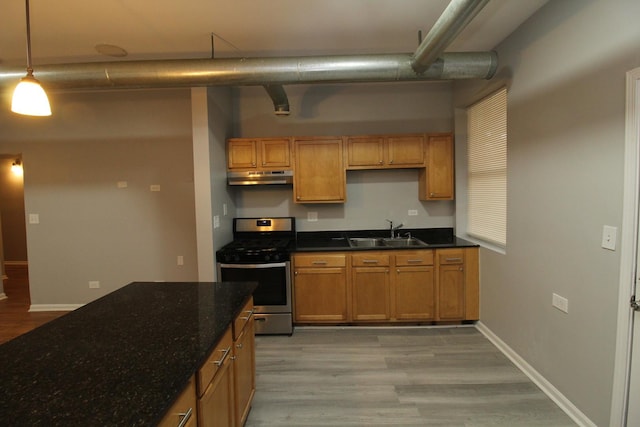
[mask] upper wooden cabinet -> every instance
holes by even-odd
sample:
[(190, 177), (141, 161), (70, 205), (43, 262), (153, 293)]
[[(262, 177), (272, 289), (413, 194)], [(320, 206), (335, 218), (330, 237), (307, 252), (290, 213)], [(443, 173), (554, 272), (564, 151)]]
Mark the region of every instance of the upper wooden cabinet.
[(343, 145), (342, 138), (330, 137), (312, 137), (314, 138), (294, 139), (293, 147), (294, 157), (294, 202), (299, 203), (343, 203), (346, 199), (346, 179), (343, 158)]
[(411, 168), (424, 167), (425, 163), (424, 135), (420, 134), (414, 135), (361, 136), (353, 136), (345, 137), (346, 143), (346, 165), (347, 169), (368, 169), (391, 168)]
[(454, 196), (454, 157), (453, 138), (451, 134), (443, 134), (441, 135), (428, 135), (426, 144), (427, 150), (427, 165), (426, 169), (421, 169), (419, 175), (419, 196), (420, 200), (453, 200)]
[(233, 170), (282, 169), (291, 167), (290, 152), (291, 154), (290, 138), (256, 138), (252, 139), (244, 138), (235, 138), (227, 141), (227, 166), (229, 170)]

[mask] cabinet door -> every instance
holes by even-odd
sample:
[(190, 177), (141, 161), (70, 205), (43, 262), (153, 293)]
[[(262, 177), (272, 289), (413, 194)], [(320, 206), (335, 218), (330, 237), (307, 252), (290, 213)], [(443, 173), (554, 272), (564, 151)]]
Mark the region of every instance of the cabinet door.
[(228, 169), (251, 169), (257, 167), (257, 153), (256, 140), (242, 139), (230, 139), (227, 144), (227, 165)]
[(365, 169), (382, 167), (384, 163), (384, 139), (381, 137), (363, 136), (361, 137), (349, 137), (346, 139), (347, 149), (347, 167), (354, 169)]
[(431, 320), (435, 318), (435, 275), (433, 266), (403, 266), (396, 268), (395, 281), (395, 309), (394, 318), (400, 320)]
[(236, 425), (239, 427), (243, 426), (248, 416), (255, 390), (255, 329), (254, 316), (251, 314), (240, 335), (234, 343), (235, 402), (236, 410), (235, 415)]
[(425, 165), (425, 160), (424, 139), (422, 135), (408, 135), (406, 136), (395, 136), (387, 138), (387, 161), (389, 166), (394, 167), (420, 167)]
[(426, 170), (421, 171), (420, 176), (420, 200), (452, 200), (454, 197), (454, 162), (453, 139), (450, 135), (436, 136), (428, 136), (427, 148), (428, 156), (428, 162)]
[(353, 267), (352, 273), (353, 320), (367, 321), (374, 320), (390, 320), (390, 288), (389, 267)]
[(331, 323), (347, 321), (347, 293), (346, 268), (296, 268), (294, 276), (294, 318), (296, 322), (327, 322)]
[(261, 166), (264, 168), (279, 168), (290, 167), (291, 164), (290, 159), (290, 144), (289, 139), (284, 138), (272, 139), (260, 139), (260, 148)]
[(295, 203), (341, 203), (345, 202), (346, 186), (345, 168), (343, 162), (342, 139), (328, 138), (325, 139), (295, 140), (294, 147), (295, 153), (294, 196)]
[(217, 371), (213, 381), (209, 384), (204, 393), (199, 400), (198, 411), (198, 425), (205, 427), (226, 427), (233, 426), (235, 417), (233, 365), (230, 354), (224, 361)]
[(453, 264), (449, 265), (442, 265), (439, 267), (438, 312), (438, 320), (460, 320), (464, 319), (464, 309), (465, 305), (464, 290), (464, 270), (462, 264)]

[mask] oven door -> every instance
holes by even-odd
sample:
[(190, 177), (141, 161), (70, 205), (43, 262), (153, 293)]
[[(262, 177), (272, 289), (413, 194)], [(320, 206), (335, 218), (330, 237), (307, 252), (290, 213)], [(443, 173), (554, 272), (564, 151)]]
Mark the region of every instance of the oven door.
[(218, 281), (254, 281), (259, 283), (253, 295), (255, 310), (256, 313), (290, 313), (292, 305), (291, 296), (290, 261), (279, 263), (249, 264), (227, 264), (217, 263), (218, 277)]

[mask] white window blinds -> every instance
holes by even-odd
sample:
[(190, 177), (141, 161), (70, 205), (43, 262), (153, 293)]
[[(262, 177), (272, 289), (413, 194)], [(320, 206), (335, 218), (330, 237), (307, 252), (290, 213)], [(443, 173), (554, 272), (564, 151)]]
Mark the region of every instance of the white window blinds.
[(507, 92), (504, 88), (468, 108), (467, 114), (468, 124), (468, 198), (467, 232), (472, 236), (502, 246), (506, 246), (507, 198)]

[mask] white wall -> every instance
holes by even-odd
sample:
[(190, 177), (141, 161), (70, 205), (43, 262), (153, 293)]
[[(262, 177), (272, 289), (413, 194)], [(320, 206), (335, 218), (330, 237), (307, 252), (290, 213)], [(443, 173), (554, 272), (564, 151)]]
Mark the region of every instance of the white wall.
[[(92, 93), (52, 93), (53, 115), (49, 118), (22, 117), (9, 112), (8, 105), (0, 109), (0, 126), (3, 136), (0, 142), (0, 152), (22, 152), (24, 161), (26, 214), (39, 214), (40, 223), (26, 225), (32, 305), (85, 303), (136, 280), (197, 280), (190, 96), (189, 90), (177, 90), (96, 92)], [(101, 281), (101, 289), (89, 289), (88, 281)], [(161, 185), (161, 192), (150, 192), (151, 184)], [(184, 256), (184, 266), (177, 266), (177, 255)], [(127, 181), (127, 188), (117, 188), (118, 181)]]
[[(550, 2), (498, 47), (500, 66), (493, 82), (455, 83), (454, 88), (454, 106), (462, 109), (502, 84), (508, 86), (508, 227), (506, 256), (484, 249), (481, 253), (481, 321), (549, 381), (598, 426), (609, 424), (615, 345), (620, 253), (600, 248), (603, 224), (621, 227), (622, 208), (625, 87), (625, 72), (640, 65), (640, 26), (636, 23), (640, 12), (640, 3), (634, 0), (565, 0), (560, 2)], [(551, 300), (554, 292), (569, 299), (569, 313), (565, 314), (552, 307)], [(463, 187), (464, 174), (458, 168), (459, 213), (464, 212)], [(464, 143), (460, 133), (457, 142)], [(619, 229), (618, 236), (627, 231)]]
[[(285, 86), (291, 109), (291, 116), (274, 116), (271, 100), (261, 86), (236, 89), (234, 113), (236, 122), (234, 137), (335, 135), (424, 132), (447, 132), (453, 130), (453, 122), (450, 81), (421, 83), (369, 84), (298, 86)], [(276, 188), (255, 187), (234, 189), (239, 216), (296, 216), (298, 230), (384, 229), (388, 226), (386, 219), (412, 227), (454, 227), (454, 202), (422, 202), (418, 200), (418, 170), (397, 170), (393, 171), (347, 171), (347, 204), (293, 204), (292, 187)], [(306, 222), (308, 211), (318, 212), (318, 222)], [(408, 209), (417, 209), (420, 215), (408, 217)]]

